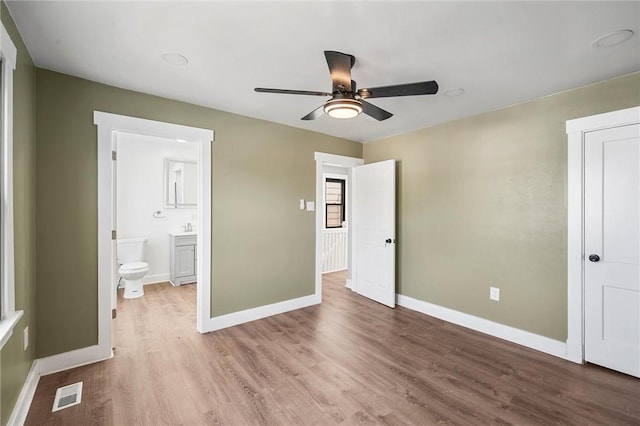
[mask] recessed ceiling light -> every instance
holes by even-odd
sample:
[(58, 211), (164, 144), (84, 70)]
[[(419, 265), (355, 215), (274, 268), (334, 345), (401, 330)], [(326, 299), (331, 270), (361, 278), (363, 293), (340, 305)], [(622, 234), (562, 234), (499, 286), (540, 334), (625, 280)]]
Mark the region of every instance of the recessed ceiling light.
[(172, 65), (179, 66), (183, 66), (188, 64), (188, 59), (184, 56), (178, 53), (165, 53), (161, 55), (163, 60), (167, 63)]
[(619, 44), (631, 38), (634, 34), (633, 30), (627, 29), (619, 30), (602, 36), (597, 39), (592, 43), (592, 47), (599, 48), (606, 48), (614, 46)]
[(444, 91), (444, 96), (450, 97), (454, 97), (459, 96), (465, 93), (465, 90), (462, 88), (454, 88), (456, 89), (451, 89), (445, 92)]

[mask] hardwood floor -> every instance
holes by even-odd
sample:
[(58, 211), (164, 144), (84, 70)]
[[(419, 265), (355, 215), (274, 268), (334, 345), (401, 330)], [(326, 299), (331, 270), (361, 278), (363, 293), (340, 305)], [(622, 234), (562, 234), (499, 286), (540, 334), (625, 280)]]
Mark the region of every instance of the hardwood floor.
[[(230, 425), (253, 424), (292, 425), (419, 424), (505, 425), (562, 424), (640, 425), (640, 380), (591, 365), (581, 366), (402, 308), (390, 309), (344, 289), (344, 272), (324, 275), (322, 304), (204, 335), (195, 332), (195, 286), (172, 287), (164, 284), (145, 287), (144, 298), (120, 301), (115, 326), (115, 357), (110, 360), (41, 378), (26, 425), (150, 425), (173, 424), (191, 425), (212, 424)], [(84, 380), (82, 403), (55, 413), (50, 412), (57, 387)]]

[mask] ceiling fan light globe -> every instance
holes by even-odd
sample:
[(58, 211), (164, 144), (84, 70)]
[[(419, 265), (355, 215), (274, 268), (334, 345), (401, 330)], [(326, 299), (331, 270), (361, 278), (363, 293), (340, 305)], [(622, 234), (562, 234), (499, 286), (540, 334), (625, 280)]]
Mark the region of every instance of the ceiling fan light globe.
[(324, 109), (325, 113), (329, 115), (330, 117), (340, 119), (348, 119), (353, 118), (359, 115), (362, 111), (362, 105), (359, 101), (352, 99), (334, 99), (329, 101), (325, 104)]

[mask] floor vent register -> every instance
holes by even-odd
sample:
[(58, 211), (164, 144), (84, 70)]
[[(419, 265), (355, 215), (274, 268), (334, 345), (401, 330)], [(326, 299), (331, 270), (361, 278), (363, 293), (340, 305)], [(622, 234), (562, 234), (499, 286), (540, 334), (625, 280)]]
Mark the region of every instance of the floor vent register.
[(75, 405), (80, 404), (81, 400), (82, 390), (82, 386), (83, 382), (79, 382), (73, 384), (58, 388), (56, 391), (52, 412), (55, 412)]

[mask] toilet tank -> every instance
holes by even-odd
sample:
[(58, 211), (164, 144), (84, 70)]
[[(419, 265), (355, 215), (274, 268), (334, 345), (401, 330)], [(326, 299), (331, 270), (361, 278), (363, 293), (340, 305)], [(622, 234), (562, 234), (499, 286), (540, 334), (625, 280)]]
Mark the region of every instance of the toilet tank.
[(131, 238), (129, 239), (121, 239), (117, 240), (117, 263), (122, 264), (134, 262), (143, 262), (145, 258), (144, 248), (145, 249), (146, 238)]

